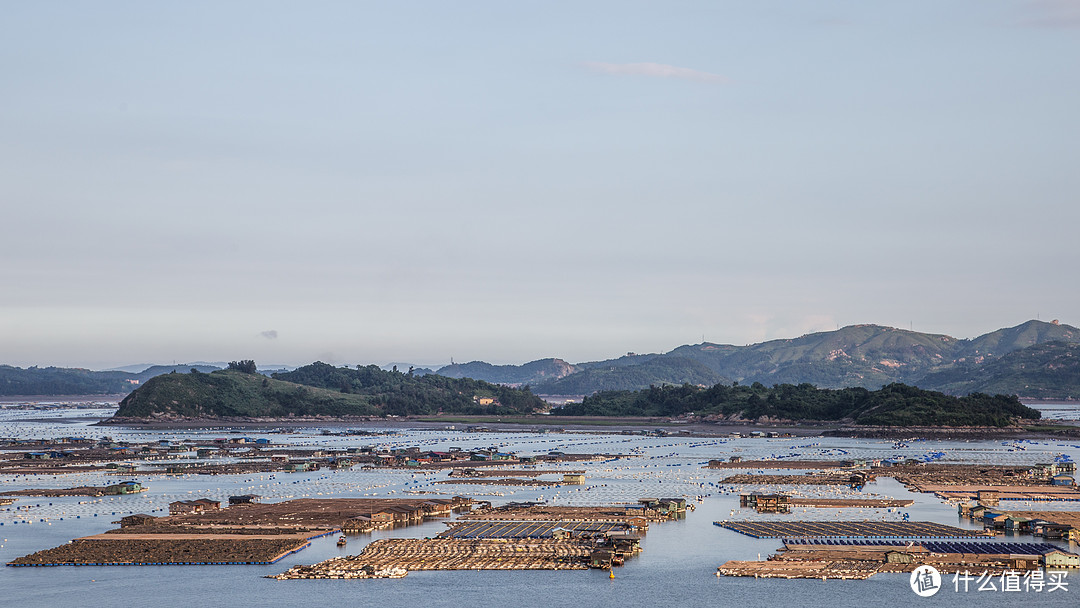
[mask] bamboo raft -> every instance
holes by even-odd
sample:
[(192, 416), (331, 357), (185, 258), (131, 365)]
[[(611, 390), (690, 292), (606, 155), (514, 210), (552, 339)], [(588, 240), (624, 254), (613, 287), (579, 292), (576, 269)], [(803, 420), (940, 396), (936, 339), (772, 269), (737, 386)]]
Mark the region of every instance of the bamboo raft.
[(727, 576), (736, 576), (762, 578), (811, 579), (838, 579), (863, 580), (872, 576), (878, 571), (876, 567), (857, 562), (809, 561), (741, 561), (733, 560), (727, 562), (718, 568), (718, 573)]
[(378, 540), (370, 543), (360, 555), (335, 558), (310, 566), (296, 566), (275, 578), (283, 579), (370, 578), (365, 573), (401, 570), (410, 571), (433, 570), (574, 570), (587, 569), (592, 547), (572, 540), (539, 539), (535, 540), (505, 539), (419, 539), (397, 538)]

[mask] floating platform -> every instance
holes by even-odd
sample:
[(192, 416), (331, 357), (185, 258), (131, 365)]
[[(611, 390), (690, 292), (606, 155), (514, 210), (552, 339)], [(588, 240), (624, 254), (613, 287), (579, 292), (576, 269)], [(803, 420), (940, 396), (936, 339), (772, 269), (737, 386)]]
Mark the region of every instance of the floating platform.
[(986, 538), (988, 534), (932, 522), (869, 522), (847, 521), (792, 521), (736, 522), (722, 521), (713, 524), (755, 538), (767, 538), (822, 537), (842, 539), (855, 538), (885, 539), (890, 538)]
[(68, 544), (34, 553), (17, 559), (7, 565), (16, 567), (35, 566), (136, 566), (159, 565), (242, 565), (271, 564), (307, 547), (311, 539), (324, 534), (275, 535), (271, 536), (190, 534), (144, 535), (104, 534), (75, 540)]
[(743, 561), (731, 560), (718, 567), (718, 573), (727, 576), (735, 576), (761, 578), (814, 579), (867, 579), (877, 572), (876, 567), (863, 565), (859, 563), (839, 564), (835, 562), (818, 560), (810, 561), (782, 561), (778, 560), (762, 561)]
[(668, 514), (640, 505), (578, 506), (558, 506), (543, 504), (512, 504), (474, 511), (458, 518), (464, 520), (502, 521), (538, 521), (542, 522), (563, 521), (581, 521), (627, 523), (646, 529), (648, 521), (658, 522), (672, 519)]
[(366, 578), (355, 574), (359, 572), (441, 570), (585, 570), (593, 550), (587, 545), (571, 540), (541, 539), (523, 541), (511, 539), (414, 539), (399, 538), (376, 540), (367, 546), (360, 555), (336, 558), (310, 566), (297, 566), (274, 578), (285, 579)]
[(459, 477), (433, 482), (439, 484), (472, 485), (518, 486), (549, 487), (568, 485), (564, 481), (544, 480), (517, 477), (515, 478), (493, 478), (487, 477), (481, 478)]
[(76, 539), (70, 543), (15, 559), (9, 566), (108, 565), (173, 565), (270, 564), (307, 547), (311, 539), (331, 534), (369, 531), (377, 527), (390, 527), (416, 524), (470, 506), (471, 498), (455, 497), (451, 499), (299, 499), (275, 503), (248, 503), (196, 513), (155, 518), (143, 515), (133, 516), (137, 521), (130, 525), (121, 520), (121, 528), (98, 535)]
[(584, 474), (586, 470), (550, 470), (528, 469), (484, 469), (468, 467), (454, 468), (449, 475), (454, 478), (485, 477), (536, 477), (548, 475)]
[(851, 474), (830, 474), (784, 475), (746, 474), (737, 474), (722, 479), (719, 483), (725, 485), (840, 485), (845, 486), (851, 484)]
[(913, 505), (915, 500), (905, 499), (842, 499), (820, 498), (793, 498), (788, 501), (792, 507), (800, 506), (822, 508), (880, 508), (905, 507)]
[(474, 522), (458, 524), (439, 534), (436, 538), (475, 539), (502, 538), (527, 539), (540, 539), (555, 538), (555, 530), (564, 530), (575, 536), (586, 534), (594, 536), (614, 532), (628, 531), (628, 526), (622, 523), (573, 521), (545, 522), (527, 521), (525, 522)]
[(729, 461), (710, 460), (704, 468), (713, 469), (771, 470), (816, 470), (853, 468), (841, 461), (778, 460), (741, 460), (733, 462)]
[(979, 492), (992, 492), (996, 494), (996, 500), (1003, 501), (1056, 502), (1080, 502), (1080, 489), (1068, 486), (994, 486), (972, 485), (945, 485), (925, 484), (914, 487), (921, 492), (932, 493), (945, 500), (974, 500), (979, 499)]
[(913, 572), (919, 565), (931, 565), (943, 573), (966, 572), (985, 572), (995, 577), (1011, 571), (1015, 576), (1044, 567), (1074, 567), (1067, 563), (1080, 564), (1077, 555), (1064, 552), (1058, 547), (1043, 543), (1015, 543), (947, 541), (932, 541), (916, 542), (864, 540), (860, 541), (799, 539), (785, 541), (785, 549), (767, 560), (751, 561), (729, 561), (718, 568), (718, 574), (760, 578), (846, 578), (863, 579), (879, 572), (898, 573)]
[(915, 542), (892, 540), (866, 540), (816, 539), (808, 538), (806, 539), (785, 539), (784, 543), (789, 549), (795, 547), (809, 547), (826, 549), (832, 547), (879, 547), (883, 549), (898, 548), (923, 547), (929, 552), (943, 554), (952, 553), (975, 554), (986, 554), (1041, 555), (1054, 551), (1061, 550), (1061, 547), (1048, 543), (999, 542), (993, 541), (921, 541)]

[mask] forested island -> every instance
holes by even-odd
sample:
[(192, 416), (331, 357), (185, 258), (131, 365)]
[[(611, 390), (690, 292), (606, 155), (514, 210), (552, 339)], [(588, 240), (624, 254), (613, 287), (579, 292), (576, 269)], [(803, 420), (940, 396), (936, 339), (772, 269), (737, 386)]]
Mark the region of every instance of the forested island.
[(353, 369), (334, 366), (319, 362), (270, 377), (258, 374), (254, 361), (231, 362), (228, 369), (204, 374), (195, 369), (188, 373), (169, 373), (152, 378), (121, 401), (115, 417), (124, 419), (175, 418), (187, 419), (387, 416), (427, 415), (445, 413), (482, 415), (499, 414), (525, 414), (543, 410), (547, 405), (526, 389), (516, 389), (469, 379), (453, 379), (435, 375), (417, 376), (407, 372), (382, 370), (374, 365)]
[[(337, 367), (319, 362), (269, 377), (258, 374), (254, 361), (231, 362), (228, 369), (211, 372), (168, 373), (153, 378), (122, 400), (115, 419), (179, 419), (327, 417), (333, 418), (454, 414), (485, 416), (517, 416), (546, 413), (549, 406), (525, 387), (518, 389), (470, 379), (381, 370), (378, 366)], [(1020, 403), (1016, 396), (974, 394), (958, 397), (893, 383), (873, 392), (864, 388), (820, 389), (810, 384), (765, 386), (756, 382), (749, 385), (719, 383), (708, 388), (694, 385), (655, 386), (639, 391), (604, 391), (553, 411), (561, 416), (641, 417), (676, 417), (688, 415), (732, 422), (837, 422), (879, 426), (1009, 426), (1024, 420), (1038, 420), (1041, 413)]]
[(184, 366), (149, 366), (143, 371), (136, 373), (120, 371), (94, 371), (77, 368), (39, 367), (20, 368), (8, 365), (0, 365), (0, 396), (63, 395), (91, 395), (126, 394), (142, 383), (156, 376), (181, 369), (185, 371), (196, 369), (202, 372), (214, 371), (221, 368), (206, 365)]
[(586, 398), (579, 404), (569, 404), (558, 410), (561, 416), (680, 416), (692, 413), (702, 417), (722, 417), (729, 420), (840, 421), (863, 425), (896, 426), (1008, 426), (1023, 420), (1038, 420), (1041, 416), (1040, 412), (1021, 403), (1017, 397), (976, 393), (961, 398), (895, 383), (874, 391), (858, 387), (839, 389), (820, 389), (807, 383), (797, 385), (783, 384), (768, 387), (756, 382), (750, 385), (720, 384), (707, 388), (692, 385), (672, 386), (654, 386), (642, 391), (605, 391)]

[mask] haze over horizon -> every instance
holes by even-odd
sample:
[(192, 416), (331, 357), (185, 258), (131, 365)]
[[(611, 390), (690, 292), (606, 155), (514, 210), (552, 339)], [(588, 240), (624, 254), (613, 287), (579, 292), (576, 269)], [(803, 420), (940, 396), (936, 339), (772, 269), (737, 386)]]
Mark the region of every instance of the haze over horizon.
[(438, 361), (520, 363), (550, 356), (578, 363), (708, 341), (744, 344), (867, 323), (968, 338), (1035, 318), (1073, 321), (1080, 304), (1076, 242), (1080, 108), (1080, 3), (1063, 0), (965, 0), (881, 5), (849, 1), (756, 3), (727, 2), (377, 3), (192, 2), (12, 3), (0, 24), (0, 56), (6, 79), (0, 103), (0, 192), (0, 364), (108, 368), (137, 363), (251, 358), (268, 363)]
[[(616, 359), (625, 355), (662, 354), (686, 345), (709, 344), (741, 346), (729, 341), (708, 341), (673, 344), (654, 351), (633, 351), (608, 353), (589, 360), (568, 358), (555, 354), (538, 354), (524, 359), (510, 360), (493, 360), (481, 358), (466, 359), (454, 358), (447, 361), (435, 361), (430, 358), (421, 358), (410, 360), (398, 360), (382, 359), (345, 361), (323, 360), (323, 362), (340, 366), (367, 365), (373, 364), (386, 368), (393, 366), (401, 367), (410, 365), (435, 371), (447, 365), (469, 363), (478, 361), (496, 365), (520, 365), (546, 359), (561, 359), (573, 364), (586, 363), (590, 361)], [(153, 366), (188, 365), (207, 365), (223, 367), (227, 366), (229, 361), (242, 360), (245, 356), (235, 356), (219, 359), (207, 359), (163, 360), (145, 363), (134, 363), (118, 364), (106, 367), (93, 367), (85, 365), (71, 364), (69, 367), (101, 371), (122, 370), (140, 372)], [(255, 361), (259, 369), (278, 369), (282, 367), (295, 368), (315, 362), (315, 359), (283, 362), (269, 361)], [(772, 338), (763, 341), (792, 339), (815, 333), (832, 331), (826, 329), (795, 335)], [(39, 362), (31, 365), (42, 367), (50, 366), (65, 367), (47, 362)], [(838, 330), (854, 327), (879, 324), (854, 324), (836, 328)], [(1056, 319), (1044, 322), (1072, 326)], [(996, 328), (981, 333), (981, 335), (1008, 328)], [(980, 336), (964, 336), (959, 339), (972, 339)], [(907, 328), (893, 328), (893, 330), (912, 331)], [(747, 347), (761, 342), (745, 343)], [(1039, 320), (1033, 319), (1017, 325)], [(0, 365), (11, 365), (6, 362), (0, 362)]]

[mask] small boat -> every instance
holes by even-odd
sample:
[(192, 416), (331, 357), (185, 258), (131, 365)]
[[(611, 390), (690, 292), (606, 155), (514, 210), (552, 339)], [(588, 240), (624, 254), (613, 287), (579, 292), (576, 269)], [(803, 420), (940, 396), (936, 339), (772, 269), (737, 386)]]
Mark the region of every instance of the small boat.
[(337, 546), (342, 547), (346, 545), (347, 541), (347, 539), (345, 535), (341, 535), (337, 541)]

